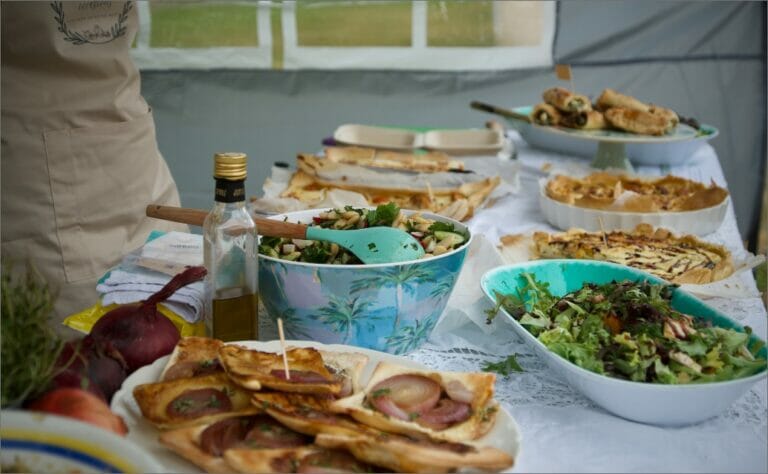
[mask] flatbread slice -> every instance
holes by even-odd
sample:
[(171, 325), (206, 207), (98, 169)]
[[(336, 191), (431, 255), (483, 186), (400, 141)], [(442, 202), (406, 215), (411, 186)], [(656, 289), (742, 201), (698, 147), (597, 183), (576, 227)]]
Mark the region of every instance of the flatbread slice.
[[(441, 372), (415, 369), (383, 361), (378, 364), (365, 388), (357, 394), (333, 402), (330, 406), (332, 412), (345, 413), (365, 425), (388, 432), (419, 436), (429, 435), (432, 439), (459, 442), (475, 440), (490, 430), (496, 418), (498, 403), (493, 399), (495, 375), (491, 373)], [(425, 383), (437, 388), (436, 392), (431, 388), (431, 395), (439, 394), (428, 407), (405, 408), (398, 405), (399, 394), (384, 386), (403, 386), (403, 383)], [(439, 417), (434, 416), (439, 411)]]
[(144, 417), (160, 429), (170, 429), (208, 422), (227, 417), (236, 412), (256, 413), (261, 410), (250, 403), (250, 393), (231, 381), (224, 372), (214, 374), (139, 385), (134, 388), (133, 395)]
[(329, 407), (334, 400), (328, 397), (292, 393), (276, 392), (253, 392), (252, 403), (286, 426), (298, 432), (314, 436), (320, 433), (339, 433), (343, 434), (364, 432), (372, 430), (347, 416), (331, 412)]
[[(160, 434), (159, 441), (174, 452), (208, 472), (219, 473), (229, 473), (238, 468), (231, 466), (225, 458), (226, 453), (233, 450), (249, 451), (253, 453), (250, 457), (257, 459), (273, 459), (276, 454), (296, 456), (319, 448), (314, 447), (312, 438), (293, 431), (265, 414), (246, 414), (238, 413), (218, 420), (164, 432)], [(280, 469), (275, 467), (267, 470), (239, 471), (242, 472), (284, 472)]]
[(464, 162), (452, 158), (444, 152), (432, 151), (421, 154), (407, 153), (363, 147), (351, 146), (347, 147), (325, 147), (325, 158), (332, 162), (350, 164), (377, 168), (427, 172), (458, 170), (464, 170)]
[(431, 473), (443, 473), (466, 469), (488, 471), (499, 471), (511, 468), (514, 464), (514, 459), (508, 454), (494, 447), (482, 447), (469, 444), (439, 441), (422, 438), (412, 438), (391, 434), (355, 433), (357, 434), (319, 434), (316, 438), (316, 444), (331, 448), (342, 448), (348, 450), (357, 458), (371, 464), (381, 466), (396, 472)]
[(224, 371), (218, 360), (218, 350), (225, 344), (221, 340), (205, 337), (190, 336), (181, 338), (170, 355), (169, 359), (160, 376), (159, 381), (167, 381), (181, 378), (201, 376)]
[(454, 188), (433, 188), (427, 187), (420, 189), (390, 188), (382, 188), (360, 185), (327, 181), (307, 173), (299, 169), (291, 178), (286, 188), (280, 196), (294, 198), (312, 207), (321, 202), (325, 199), (327, 191), (334, 189), (342, 189), (356, 192), (364, 196), (369, 205), (373, 206), (393, 202), (403, 209), (428, 211), (440, 214), (444, 211), (449, 212), (448, 216), (462, 221), (471, 218), (475, 209), (479, 207), (497, 186), (501, 181), (499, 175), (463, 184)]
[(290, 378), (286, 377), (282, 355), (277, 353), (254, 350), (233, 344), (223, 346), (219, 351), (219, 357), (230, 379), (240, 386), (253, 391), (260, 390), (264, 387), (286, 392), (331, 395), (338, 395), (342, 390), (344, 383), (342, 379), (331, 372), (324, 362), (322, 355), (316, 348), (295, 348), (286, 350), (286, 355), (288, 362)]

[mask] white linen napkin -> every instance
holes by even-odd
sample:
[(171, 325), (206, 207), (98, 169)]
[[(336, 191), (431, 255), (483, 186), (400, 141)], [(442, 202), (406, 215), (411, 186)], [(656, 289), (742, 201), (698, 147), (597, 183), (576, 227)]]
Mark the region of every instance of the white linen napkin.
[[(114, 268), (97, 285), (96, 289), (101, 295), (102, 305), (134, 303), (145, 300), (169, 282), (173, 276), (189, 266), (203, 265), (202, 235), (177, 232), (170, 232), (151, 241), (125, 257), (118, 267)], [(205, 298), (204, 284), (201, 280), (178, 289), (164, 304), (190, 324), (198, 322), (203, 315)]]

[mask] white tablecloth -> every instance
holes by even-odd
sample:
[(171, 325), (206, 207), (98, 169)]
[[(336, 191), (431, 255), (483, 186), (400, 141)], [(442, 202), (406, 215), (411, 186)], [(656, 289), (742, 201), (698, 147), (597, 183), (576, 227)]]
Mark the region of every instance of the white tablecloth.
[[(427, 366), (442, 370), (478, 371), (487, 361), (498, 361), (515, 352), (525, 372), (497, 378), (497, 398), (518, 422), (523, 436), (521, 453), (514, 472), (767, 472), (768, 410), (765, 383), (758, 384), (723, 415), (696, 425), (677, 428), (663, 428), (631, 422), (609, 414), (581, 395), (548, 369), (544, 362), (511, 329), (500, 317), (490, 332), (469, 321), (460, 326), (452, 319), (449, 331), (442, 331), (439, 325), (429, 343), (408, 357)], [(585, 159), (573, 159), (529, 147), (513, 132), (520, 168), (520, 193), (502, 198), (477, 214), (469, 223), (471, 230), (495, 243), (501, 235), (528, 232), (535, 229), (555, 230), (546, 224), (538, 206), (538, 182), (541, 166), (546, 163), (558, 166), (584, 166), (590, 162)], [(714, 149), (705, 144), (683, 167), (641, 167), (635, 171), (643, 174), (658, 175), (670, 173), (703, 182), (713, 180), (721, 186), (727, 186)], [(715, 298), (707, 301), (742, 324), (751, 326), (761, 338), (766, 339), (766, 312), (760, 298), (729, 300)], [(732, 206), (721, 228), (704, 239), (726, 245), (738, 257), (745, 253)], [(754, 288), (754, 279), (749, 271), (740, 275), (745, 285)], [(488, 166), (488, 159), (482, 159), (481, 167)]]
[[(483, 309), (491, 307), (479, 290), (479, 276), (489, 262), (479, 262), (470, 254), (448, 307), (427, 344), (407, 357), (431, 368), (452, 371), (480, 371), (485, 362), (497, 362), (514, 353), (525, 372), (497, 377), (496, 397), (517, 422), (522, 433), (522, 447), (513, 472), (768, 472), (768, 409), (765, 383), (758, 384), (721, 416), (693, 426), (664, 428), (632, 422), (612, 415), (593, 404), (547, 368), (544, 362), (513, 331), (510, 325), (498, 317), (490, 328), (483, 324)], [(464, 159), (469, 169), (501, 174), (507, 180), (518, 170), (519, 192), (496, 199), (489, 207), (480, 210), (468, 224), (474, 235), (484, 235), (487, 245), (495, 245), (501, 235), (555, 229), (546, 224), (538, 206), (538, 180), (542, 177), (541, 166), (547, 163), (560, 167), (586, 167), (590, 160), (573, 158), (528, 147), (515, 132), (510, 132), (517, 151), (517, 162), (500, 160), (494, 157)], [(641, 167), (636, 172), (651, 175), (673, 174), (704, 182), (712, 181), (727, 187), (715, 150), (706, 143), (683, 167)], [(760, 338), (766, 339), (766, 311), (759, 297), (728, 300), (715, 298), (707, 301), (742, 324), (751, 326)], [(739, 259), (745, 252), (731, 205), (722, 227), (704, 239), (724, 245)], [(262, 318), (261, 339), (272, 339), (277, 333), (267, 318)], [(755, 283), (750, 271), (740, 274), (744, 286), (754, 289)]]

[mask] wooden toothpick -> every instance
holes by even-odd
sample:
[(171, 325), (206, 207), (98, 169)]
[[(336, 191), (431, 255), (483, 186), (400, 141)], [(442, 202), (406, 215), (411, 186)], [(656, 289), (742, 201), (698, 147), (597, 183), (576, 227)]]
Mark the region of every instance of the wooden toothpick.
[(283, 323), (281, 318), (277, 318), (279, 337), (282, 350), (282, 354), (284, 366), (285, 375), (287, 380), (290, 380), (290, 374), (288, 361), (287, 357), (285, 339), (283, 329)]
[(609, 247), (605, 230), (603, 220), (601, 216), (598, 216), (597, 218), (600, 226), (604, 243), (605, 247), (607, 248)]

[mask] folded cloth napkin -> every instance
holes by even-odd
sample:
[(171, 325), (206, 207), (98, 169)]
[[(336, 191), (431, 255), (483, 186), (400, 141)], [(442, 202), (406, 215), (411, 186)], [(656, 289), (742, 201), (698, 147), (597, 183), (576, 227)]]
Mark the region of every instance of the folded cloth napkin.
[[(101, 295), (102, 305), (135, 303), (144, 300), (161, 289), (173, 276), (189, 266), (203, 265), (202, 236), (194, 234), (178, 232), (170, 232), (147, 242), (144, 246), (125, 256), (121, 263), (100, 280), (96, 288)], [(202, 318), (205, 299), (204, 283), (199, 281), (178, 289), (164, 304), (189, 323), (196, 323)]]

